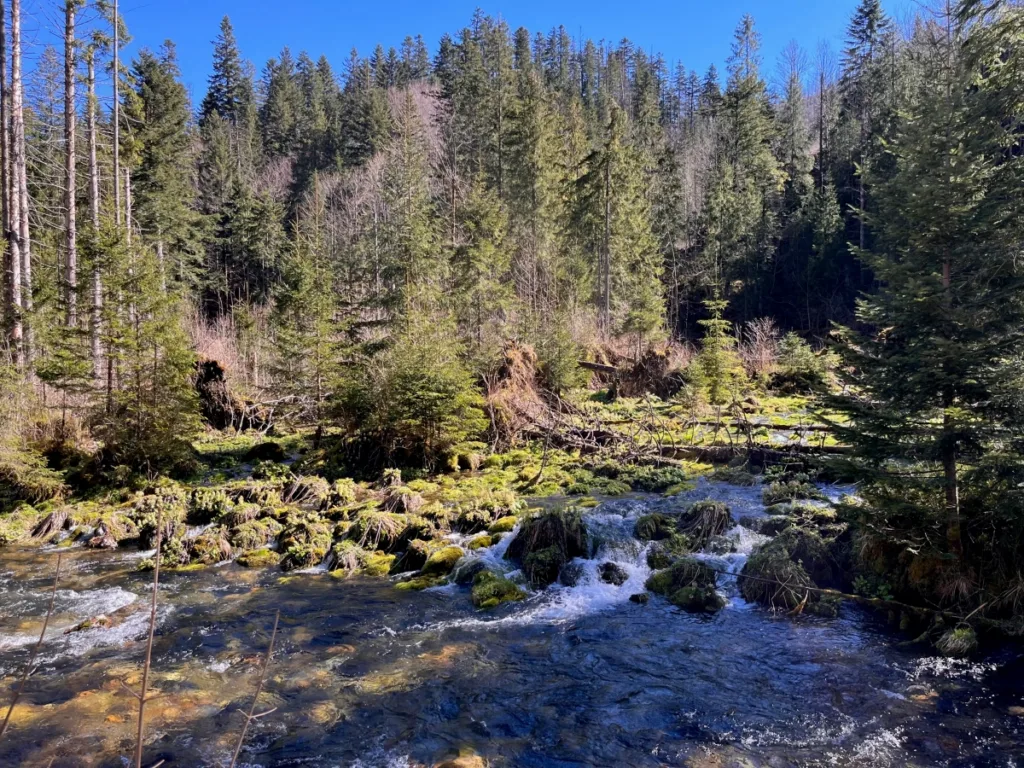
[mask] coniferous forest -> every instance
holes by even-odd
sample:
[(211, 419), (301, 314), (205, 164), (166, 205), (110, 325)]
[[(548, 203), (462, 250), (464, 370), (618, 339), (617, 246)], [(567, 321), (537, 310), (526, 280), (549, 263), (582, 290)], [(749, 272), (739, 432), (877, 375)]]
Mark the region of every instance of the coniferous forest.
[[(60, 45), (25, 42), (23, 0), (0, 1), (0, 181), (4, 257), (0, 370), (0, 592), (14, 607), (0, 610), (1, 758), (20, 765), (154, 765), (281, 765), (315, 752), (330, 764), (489, 765), (769, 765), (984, 765), (1019, 753), (1024, 664), (1024, 148), (1024, 9), (1012, 0), (941, 0), (897, 22), (878, 0), (857, 2), (843, 39), (765, 60), (755, 18), (738, 19), (725, 69), (675, 64), (633, 42), (574, 38), (565, 27), (532, 31), (480, 12), (436, 42), (417, 35), (336, 61), (286, 47), (266, 63), (251, 63), (227, 16), (211, 34), (212, 73), (201, 101), (190, 101), (173, 41), (126, 57), (132, 18), (113, 0), (35, 1), (30, 19)], [(662, 700), (646, 701), (616, 748), (577, 744), (580, 721), (541, 728), (502, 720), (512, 705), (465, 692), (489, 687), (475, 640), (422, 630), (438, 617), (409, 619), (442, 594), (452, 621), (579, 629), (598, 615), (606, 633), (652, 633), (714, 648), (708, 627), (740, 621), (734, 643), (791, 627), (855, 633), (894, 669), (942, 656), (941, 675), (920, 662), (900, 700), (923, 708), (959, 695), (941, 687), (960, 669), (986, 701), (987, 740), (845, 688), (795, 706), (806, 688), (739, 693), (801, 728), (837, 708), (853, 724), (844, 736), (743, 740), (765, 720), (693, 723), (698, 738), (658, 720)], [(441, 668), (447, 698), (424, 707), (464, 714), (473, 695), (491, 731), (444, 716), (447, 752), (401, 718), (397, 696), (434, 696)], [(571, 654), (554, 640), (501, 635), (489, 651), (499, 660), (528, 646), (541, 664)], [(219, 700), (179, 653), (189, 647), (237, 685), (238, 700)], [(864, 679), (874, 692), (898, 685), (851, 652), (829, 679)], [(418, 633), (411, 656), (375, 645), (373, 619)], [(513, 675), (511, 699), (542, 711), (559, 708)], [(821, 652), (806, 635), (769, 637), (794, 658)], [(234, 608), (197, 602), (205, 588), (233, 590)], [(1017, 694), (999, 693), (978, 669), (1021, 682)], [(224, 634), (215, 646), (191, 642), (203, 620)], [(654, 730), (676, 757), (649, 764)], [(379, 736), (377, 758), (356, 748), (367, 732)], [(721, 745), (714, 762), (689, 751), (696, 743)], [(148, 702), (157, 688), (175, 705)]]

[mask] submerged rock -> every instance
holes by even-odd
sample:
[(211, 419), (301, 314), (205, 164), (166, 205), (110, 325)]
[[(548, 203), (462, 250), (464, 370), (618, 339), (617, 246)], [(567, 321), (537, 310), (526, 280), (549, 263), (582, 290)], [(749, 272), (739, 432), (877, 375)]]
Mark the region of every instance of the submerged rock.
[(523, 520), (519, 531), (508, 547), (505, 558), (520, 562), (524, 572), (534, 586), (542, 587), (553, 583), (557, 580), (562, 567), (575, 557), (584, 557), (588, 554), (587, 545), (587, 535), (579, 510), (555, 510)]
[(585, 574), (585, 570), (583, 564), (572, 562), (565, 565), (559, 573), (558, 582), (564, 586), (572, 588), (577, 586)]
[(634, 603), (645, 605), (649, 602), (649, 597), (648, 593), (644, 592), (645, 593), (637, 593), (629, 596), (629, 600)]
[(622, 567), (613, 562), (604, 562), (599, 567), (599, 573), (602, 581), (616, 586), (620, 586), (628, 580), (628, 574)]
[(505, 602), (519, 601), (525, 599), (526, 595), (514, 582), (489, 570), (483, 570), (474, 577), (472, 592), (472, 600), (475, 607), (486, 610)]

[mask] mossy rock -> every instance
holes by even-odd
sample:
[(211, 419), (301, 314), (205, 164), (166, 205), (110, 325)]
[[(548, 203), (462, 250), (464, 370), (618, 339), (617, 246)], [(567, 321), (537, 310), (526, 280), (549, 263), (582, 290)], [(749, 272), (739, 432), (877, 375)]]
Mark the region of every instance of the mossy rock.
[(606, 562), (599, 565), (598, 571), (601, 581), (611, 584), (615, 586), (620, 586), (628, 580), (629, 576), (627, 572), (620, 566), (613, 562)]
[(563, 509), (540, 514), (523, 520), (520, 529), (506, 551), (506, 558), (521, 563), (524, 572), (534, 586), (543, 587), (556, 581), (561, 567), (576, 557), (588, 556), (588, 545), (587, 534), (579, 510)]
[(456, 546), (446, 546), (432, 553), (431, 553), (421, 569), (421, 575), (428, 576), (445, 576), (451, 572), (464, 554), (463, 550)]
[(331, 487), (329, 502), (331, 506), (342, 506), (352, 504), (356, 502), (359, 496), (359, 486), (352, 480), (347, 478), (335, 480)]
[[(187, 522), (192, 525), (207, 525), (223, 517), (226, 512), (235, 505), (222, 489), (204, 488), (197, 488), (191, 493), (188, 504)], [(238, 523), (226, 523), (230, 525), (235, 525)]]
[(395, 584), (395, 588), (402, 591), (420, 591), (430, 588), (443, 585), (447, 582), (444, 577), (428, 576), (417, 576)]
[(817, 601), (817, 593), (810, 588), (816, 587), (807, 572), (801, 565), (792, 561), (784, 548), (764, 546), (754, 553), (746, 562), (738, 579), (738, 587), (745, 600), (758, 603), (770, 608), (790, 611), (803, 604)]
[(211, 565), (231, 559), (234, 550), (228, 540), (227, 532), (221, 528), (211, 528), (187, 543), (191, 563), (206, 565)]
[(710, 476), (711, 480), (722, 482), (743, 487), (751, 487), (757, 485), (758, 479), (748, 471), (739, 467), (718, 467)]
[(945, 656), (954, 657), (966, 657), (977, 649), (978, 643), (976, 635), (973, 629), (969, 627), (960, 627), (946, 631), (941, 635), (935, 644), (937, 650)]
[(277, 566), (280, 561), (280, 555), (276, 552), (267, 548), (263, 548), (241, 553), (235, 561), (239, 565), (250, 568), (263, 568)]
[(476, 574), (473, 580), (472, 599), (474, 606), (479, 609), (486, 610), (497, 606), (503, 603), (525, 600), (526, 594), (515, 583), (489, 570), (483, 570)]
[[(369, 510), (358, 513), (348, 532), (348, 537), (366, 549), (389, 551), (394, 551), (401, 543), (408, 524), (408, 516), (387, 511)], [(415, 537), (410, 534), (407, 540)]]
[(678, 522), (675, 518), (659, 513), (652, 513), (639, 517), (634, 527), (634, 536), (641, 541), (658, 541), (668, 539), (677, 533), (677, 526)]
[(136, 500), (129, 515), (138, 527), (139, 546), (144, 549), (155, 548), (157, 536), (157, 523), (159, 519), (162, 539), (182, 538), (185, 533), (185, 527), (188, 510), (186, 497), (184, 491), (178, 488), (166, 488), (159, 493), (147, 494)]
[(234, 528), (261, 517), (268, 517), (272, 516), (269, 508), (265, 513), (263, 508), (256, 504), (242, 501), (228, 505), (218, 516), (215, 521), (229, 528)]
[(792, 480), (773, 482), (762, 490), (762, 500), (765, 506), (769, 507), (776, 504), (800, 500), (808, 500), (827, 501), (827, 497), (814, 485), (805, 481)]
[(694, 549), (704, 549), (713, 538), (722, 534), (731, 527), (734, 523), (729, 507), (722, 502), (707, 500), (694, 503), (683, 512), (678, 523), (678, 530), (686, 535), (692, 543)]
[(784, 551), (792, 561), (801, 565), (817, 586), (830, 588), (838, 586), (841, 578), (840, 570), (823, 538), (815, 532), (796, 526), (791, 526), (765, 545), (765, 549)]
[(474, 551), (480, 549), (492, 547), (495, 542), (495, 537), (485, 534), (477, 536), (466, 543), (467, 549)]
[(488, 526), (487, 531), (489, 534), (506, 533), (511, 532), (515, 527), (518, 521), (517, 517), (513, 515), (507, 515), (496, 520)]
[(272, 518), (264, 518), (243, 523), (231, 529), (228, 535), (228, 541), (234, 547), (243, 551), (261, 549), (277, 539), (283, 529), (283, 525)]
[(440, 541), (414, 540), (409, 542), (406, 549), (396, 557), (391, 569), (391, 574), (402, 573), (420, 570), (425, 564), (430, 555), (438, 549), (444, 546)]
[(680, 589), (671, 594), (668, 598), (673, 605), (692, 613), (713, 613), (722, 609), (725, 605), (725, 601), (714, 587), (687, 586)]
[(281, 531), (278, 539), (280, 551), (284, 553), (281, 563), (283, 571), (312, 567), (322, 562), (330, 549), (332, 541), (332, 531), (330, 526), (318, 516), (309, 515), (305, 516), (293, 516)]
[(682, 588), (691, 586), (702, 587), (715, 587), (717, 582), (717, 574), (705, 564), (693, 558), (682, 558), (669, 568), (652, 574), (648, 579), (645, 586), (650, 591), (663, 596), (670, 596)]
[(375, 577), (382, 577), (387, 575), (393, 566), (396, 559), (395, 555), (377, 551), (367, 551), (360, 547), (354, 542), (350, 540), (345, 540), (336, 543), (332, 548), (330, 570), (336, 575), (348, 576), (359, 573)]

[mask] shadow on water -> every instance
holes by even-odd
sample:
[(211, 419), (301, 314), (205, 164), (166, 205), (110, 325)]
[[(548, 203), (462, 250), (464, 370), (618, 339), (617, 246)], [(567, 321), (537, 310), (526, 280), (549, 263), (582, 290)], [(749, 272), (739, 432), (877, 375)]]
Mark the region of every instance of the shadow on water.
[[(155, 656), (155, 687), (162, 695), (150, 708), (148, 759), (170, 766), (225, 766), (251, 694), (276, 610), (281, 609), (281, 629), (262, 707), (278, 707), (274, 714), (254, 724), (242, 758), (248, 766), (404, 766), (434, 763), (468, 747), (498, 766), (657, 766), (661, 765), (848, 766), (1024, 766), (1024, 694), (1024, 660), (1014, 648), (970, 663), (920, 656), (898, 649), (878, 617), (846, 605), (837, 620), (780, 617), (744, 603), (727, 577), (720, 584), (731, 604), (714, 617), (691, 616), (654, 597), (646, 606), (627, 601), (648, 574), (641, 545), (630, 536), (636, 517), (652, 508), (704, 497), (723, 498), (737, 515), (762, 513), (754, 490), (705, 483), (684, 499), (631, 498), (607, 502), (588, 514), (588, 528), (603, 543), (574, 588), (558, 586), (486, 615), (473, 611), (466, 589), (450, 586), (410, 595), (368, 579), (338, 580), (326, 574), (287, 575), (228, 566), (165, 576)], [(133, 572), (138, 553), (103, 554), (75, 551), (40, 667), (0, 749), (0, 765), (76, 766), (119, 767), (132, 745), (134, 702), (120, 687), (138, 674), (143, 634), (147, 577)], [(29, 651), (22, 638), (39, 632), (49, 555), (37, 550), (0, 551), (0, 675), (6, 692)], [(122, 624), (63, 636), (59, 630), (98, 613), (121, 613)], [(606, 558), (620, 563), (630, 578), (621, 588), (599, 582), (595, 567)], [(738, 528), (732, 532), (740, 551), (726, 563), (737, 570), (756, 539)]]

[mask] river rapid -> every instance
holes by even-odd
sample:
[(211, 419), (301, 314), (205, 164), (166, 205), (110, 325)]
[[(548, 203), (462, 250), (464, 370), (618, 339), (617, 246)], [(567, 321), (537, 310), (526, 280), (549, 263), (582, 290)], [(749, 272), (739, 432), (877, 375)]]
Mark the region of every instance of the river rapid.
[[(261, 710), (276, 710), (253, 724), (240, 764), (264, 768), (292, 766), (428, 766), (470, 751), (498, 766), (992, 766), (1024, 768), (1024, 653), (1010, 646), (967, 660), (952, 660), (899, 648), (883, 617), (844, 603), (838, 619), (781, 616), (743, 601), (731, 576), (718, 580), (728, 606), (715, 616), (691, 616), (654, 595), (646, 605), (629, 601), (649, 576), (643, 544), (631, 535), (637, 516), (659, 508), (712, 497), (729, 503), (735, 518), (764, 514), (759, 490), (701, 481), (695, 490), (667, 500), (651, 495), (609, 499), (584, 514), (596, 555), (580, 562), (576, 586), (555, 586), (485, 614), (474, 610), (466, 587), (451, 585), (411, 594), (369, 578), (338, 579), (322, 570), (292, 574), (227, 565), (162, 575), (152, 686), (160, 695), (147, 708), (147, 765), (164, 758), (166, 766), (227, 766), (252, 694), (277, 610), (282, 616)], [(0, 766), (124, 766), (133, 748), (136, 704), (122, 683), (138, 687), (146, 633), (149, 575), (134, 572), (142, 553), (127, 550), (111, 553), (68, 548), (53, 619), (27, 690), (0, 745)], [(0, 706), (4, 710), (45, 616), (56, 549), (0, 548)], [(737, 552), (702, 556), (735, 574), (762, 537), (739, 525), (729, 532)], [(597, 565), (615, 561), (629, 576), (621, 587), (601, 582)], [(506, 540), (475, 555), (508, 572)], [(114, 618), (114, 626), (63, 634), (66, 628), (101, 614)]]

